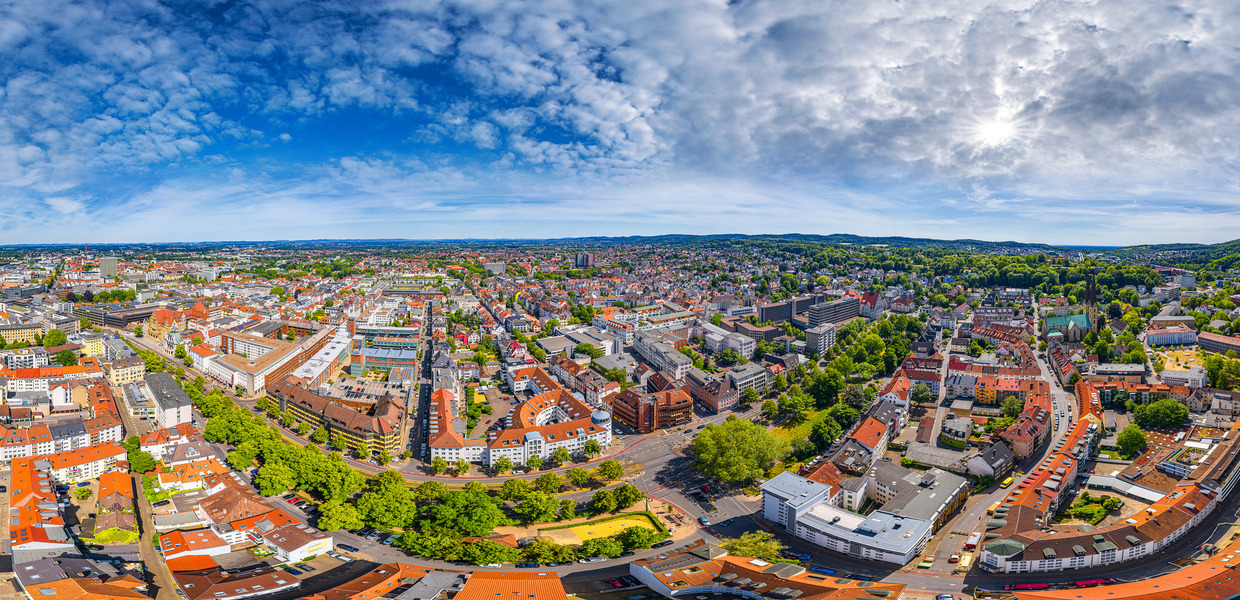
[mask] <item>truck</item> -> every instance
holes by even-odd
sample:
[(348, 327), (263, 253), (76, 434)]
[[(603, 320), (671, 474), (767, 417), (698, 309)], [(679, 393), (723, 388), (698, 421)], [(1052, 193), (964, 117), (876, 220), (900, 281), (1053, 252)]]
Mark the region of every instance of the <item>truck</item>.
[(963, 553), (958, 562), (954, 568), (954, 573), (967, 573), (970, 568), (973, 555), (970, 553)]
[(987, 512), (988, 515), (994, 515), (995, 511), (1000, 507), (1001, 502), (996, 502), (990, 506)]
[(965, 549), (973, 549), (977, 546), (980, 541), (981, 537), (981, 532), (973, 532), (968, 538), (965, 543), (964, 546)]

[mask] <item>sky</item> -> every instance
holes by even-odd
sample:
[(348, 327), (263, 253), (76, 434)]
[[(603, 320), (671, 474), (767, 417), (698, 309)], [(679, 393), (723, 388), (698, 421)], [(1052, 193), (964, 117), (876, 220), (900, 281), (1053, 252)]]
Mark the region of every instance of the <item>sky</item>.
[(1240, 237), (1240, 1), (731, 0), (344, 1), (193, 2), (20, 0), (0, 5), (0, 243), (185, 241), (338, 238), (532, 238), (679, 233), (845, 233), (1102, 245), (1224, 241)]

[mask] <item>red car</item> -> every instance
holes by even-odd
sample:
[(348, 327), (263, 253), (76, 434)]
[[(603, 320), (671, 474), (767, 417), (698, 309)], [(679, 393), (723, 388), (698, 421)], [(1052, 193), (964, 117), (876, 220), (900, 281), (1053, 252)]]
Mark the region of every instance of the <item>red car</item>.
[(609, 584), (614, 588), (625, 587), (618, 579), (611, 578), (613, 579), (606, 579), (605, 582)]

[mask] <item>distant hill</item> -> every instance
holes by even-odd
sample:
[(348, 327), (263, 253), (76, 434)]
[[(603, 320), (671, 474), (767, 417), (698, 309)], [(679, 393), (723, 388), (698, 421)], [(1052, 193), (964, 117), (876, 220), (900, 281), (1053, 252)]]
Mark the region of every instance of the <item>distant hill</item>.
[(1175, 262), (1190, 264), (1205, 264), (1231, 255), (1240, 254), (1240, 239), (1214, 244), (1161, 244), (1129, 246), (1112, 249), (1108, 252), (1121, 256), (1130, 256), (1143, 253), (1158, 252), (1189, 252), (1190, 254)]

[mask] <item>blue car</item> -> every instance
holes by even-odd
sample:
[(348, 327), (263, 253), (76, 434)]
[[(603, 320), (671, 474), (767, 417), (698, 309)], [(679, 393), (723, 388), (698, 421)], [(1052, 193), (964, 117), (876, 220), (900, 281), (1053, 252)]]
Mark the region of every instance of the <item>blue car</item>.
[(292, 575), (298, 575), (302, 574), (302, 572), (294, 568), (288, 567), (287, 567), (282, 570)]
[(540, 567), (540, 563), (520, 563), (515, 566), (521, 568), (536, 568)]
[(837, 571), (828, 568), (822, 567), (811, 567), (809, 571), (816, 573), (828, 575), (836, 575)]

